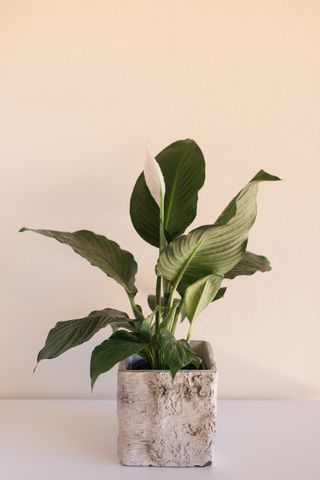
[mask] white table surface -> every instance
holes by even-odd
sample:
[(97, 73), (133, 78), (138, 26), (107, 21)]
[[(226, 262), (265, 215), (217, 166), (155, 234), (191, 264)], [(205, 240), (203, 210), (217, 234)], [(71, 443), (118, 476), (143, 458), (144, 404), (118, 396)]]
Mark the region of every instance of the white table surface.
[(214, 465), (203, 468), (183, 468), (127, 467), (119, 465), (116, 452), (117, 425), (115, 400), (0, 400), (0, 478), (4, 480), (82, 480), (155, 479), (164, 478), (187, 479), (240, 480), (320, 480), (320, 401), (218, 401), (218, 419)]

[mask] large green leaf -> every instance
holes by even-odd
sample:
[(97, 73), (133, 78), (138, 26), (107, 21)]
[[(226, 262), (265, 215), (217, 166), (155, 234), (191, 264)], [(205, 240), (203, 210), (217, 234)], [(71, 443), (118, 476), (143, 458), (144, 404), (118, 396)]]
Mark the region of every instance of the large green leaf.
[(117, 243), (102, 236), (86, 230), (82, 230), (71, 233), (51, 230), (35, 229), (31, 229), (23, 227), (20, 231), (32, 231), (55, 239), (61, 243), (69, 245), (73, 250), (91, 263), (92, 265), (97, 267), (124, 287), (129, 294), (136, 294), (137, 290), (134, 284), (137, 265), (133, 256), (130, 252), (122, 249)]
[(91, 376), (91, 387), (93, 387), (99, 375), (111, 369), (114, 365), (132, 355), (138, 353), (146, 347), (148, 343), (144, 343), (137, 335), (122, 330), (118, 330), (111, 335), (110, 338), (103, 342), (93, 350), (91, 358), (90, 374)]
[(44, 359), (51, 359), (57, 357), (66, 351), (87, 341), (97, 332), (108, 325), (126, 328), (128, 327), (130, 321), (126, 313), (110, 308), (91, 312), (87, 317), (65, 321), (58, 322), (50, 331), (48, 335), (44, 346), (38, 354), (37, 361), (38, 362)]
[[(241, 275), (251, 275), (259, 271), (262, 272), (266, 272), (271, 270), (271, 266), (269, 260), (264, 256), (258, 255), (248, 251), (246, 251), (244, 255), (241, 259), (229, 272), (225, 273), (224, 278), (231, 279)], [(179, 294), (183, 297), (188, 286), (193, 284), (187, 284), (184, 277), (179, 284), (178, 289)], [(218, 290), (216, 295), (213, 300), (213, 302), (223, 297), (227, 288), (223, 287)], [(199, 279), (204, 277), (203, 273), (199, 274)]]
[(269, 260), (264, 256), (258, 255), (248, 251), (247, 250), (242, 258), (230, 271), (225, 274), (225, 278), (232, 279), (237, 276), (244, 275), (252, 275), (258, 271), (262, 272), (266, 272), (271, 270), (271, 266)]
[(279, 180), (280, 179), (261, 170), (232, 200), (214, 224), (200, 227), (174, 240), (161, 251), (157, 266), (157, 273), (177, 286), (182, 279), (189, 285), (203, 276), (213, 274), (224, 275), (234, 267), (241, 259), (245, 253), (249, 231), (256, 218), (256, 198), (259, 181)]
[(164, 367), (169, 367), (173, 377), (175, 377), (177, 371), (189, 365), (199, 368), (202, 362), (200, 358), (192, 351), (188, 343), (184, 340), (176, 340), (175, 336), (168, 330), (164, 329), (161, 329), (158, 336), (157, 341), (157, 345), (160, 354), (164, 361)]
[[(164, 219), (164, 229), (168, 241), (183, 233), (196, 216), (198, 193), (205, 180), (205, 164), (203, 154), (195, 141), (187, 139), (175, 142), (164, 149), (156, 157), (164, 177), (166, 188), (164, 203), (165, 214)], [(145, 181), (143, 173), (141, 173), (135, 185), (130, 202), (130, 211), (131, 219), (135, 229), (143, 239), (152, 245), (159, 247), (159, 207), (151, 195)]]
[(212, 274), (198, 280), (188, 287), (185, 292), (183, 303), (183, 308), (190, 323), (200, 314), (202, 310), (206, 308), (214, 299), (218, 292), (223, 277), (218, 276), (214, 274)]

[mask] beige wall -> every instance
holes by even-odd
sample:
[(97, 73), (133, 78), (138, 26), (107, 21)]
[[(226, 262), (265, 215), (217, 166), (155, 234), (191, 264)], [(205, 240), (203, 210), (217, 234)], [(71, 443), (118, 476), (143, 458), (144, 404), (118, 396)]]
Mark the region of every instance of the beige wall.
[[(198, 319), (193, 335), (213, 342), (220, 372), (220, 396), (230, 398), (320, 398), (319, 349), (319, 266), (320, 34), (320, 5), (318, 1), (229, 1), (75, 0), (18, 2), (2, 0), (0, 4), (0, 67), (1, 255), (0, 397), (89, 397), (89, 352), (103, 337), (103, 332), (86, 345), (69, 352), (57, 360), (41, 363), (35, 376), (31, 375), (36, 355), (49, 329), (59, 320), (75, 318), (102, 307), (128, 308), (122, 289), (67, 248), (37, 235), (16, 233), (21, 225), (74, 231), (84, 227), (109, 236), (134, 253), (140, 265), (138, 279), (140, 302), (154, 289), (153, 267), (157, 251), (143, 242), (130, 225), (128, 205), (133, 184), (142, 167), (147, 140), (156, 153), (175, 139), (192, 137), (201, 145), (207, 161), (207, 182), (200, 194), (198, 224), (212, 222), (239, 188), (261, 167), (283, 178), (284, 182), (261, 185), (258, 201), (258, 218), (248, 243), (251, 250), (268, 255), (274, 267), (272, 273), (234, 280), (225, 298), (211, 307)], [(115, 369), (98, 381), (94, 396), (115, 396)]]

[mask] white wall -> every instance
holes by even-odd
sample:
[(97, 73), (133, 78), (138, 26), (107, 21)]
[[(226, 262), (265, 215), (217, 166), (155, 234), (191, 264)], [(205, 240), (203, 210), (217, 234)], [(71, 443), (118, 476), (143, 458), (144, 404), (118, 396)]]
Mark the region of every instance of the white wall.
[[(33, 377), (32, 368), (49, 329), (59, 320), (75, 318), (102, 307), (128, 308), (126, 298), (120, 287), (67, 248), (45, 237), (16, 233), (22, 225), (73, 231), (85, 227), (112, 238), (134, 253), (139, 263), (139, 300), (144, 304), (146, 294), (154, 289), (153, 267), (157, 251), (143, 242), (132, 228), (127, 207), (133, 185), (142, 167), (147, 140), (156, 153), (175, 139), (192, 137), (201, 145), (207, 161), (207, 180), (200, 196), (197, 225), (213, 221), (231, 198), (260, 168), (282, 177), (285, 181), (261, 185), (258, 200), (258, 217), (249, 241), (250, 250), (267, 255), (274, 265), (272, 273), (234, 280), (225, 298), (208, 309), (197, 321), (193, 335), (213, 342), (220, 372), (220, 397), (233, 398), (320, 398), (319, 351), (319, 239), (320, 61), (320, 2), (311, 0), (273, 1), (146, 0), (36, 1), (0, 1), (0, 68), (1, 254), (0, 397), (90, 397), (89, 362), (91, 349), (104, 338), (104, 331), (89, 343), (55, 360), (42, 362)], [(115, 369), (97, 381), (94, 397), (114, 396), (116, 385)]]

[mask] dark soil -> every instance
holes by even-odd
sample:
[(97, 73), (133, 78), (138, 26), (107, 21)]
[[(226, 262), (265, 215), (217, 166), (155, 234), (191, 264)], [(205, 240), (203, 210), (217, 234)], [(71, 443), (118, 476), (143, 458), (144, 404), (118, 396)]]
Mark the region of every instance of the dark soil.
[[(140, 358), (142, 359), (136, 360), (135, 359), (134, 363), (128, 366), (128, 370), (152, 370), (151, 366), (148, 360), (144, 358)], [(182, 368), (182, 370), (195, 370), (195, 367), (191, 364), (188, 365)], [(198, 370), (202, 370), (205, 368), (201, 364)], [(169, 370), (169, 368), (168, 368), (164, 370)]]

